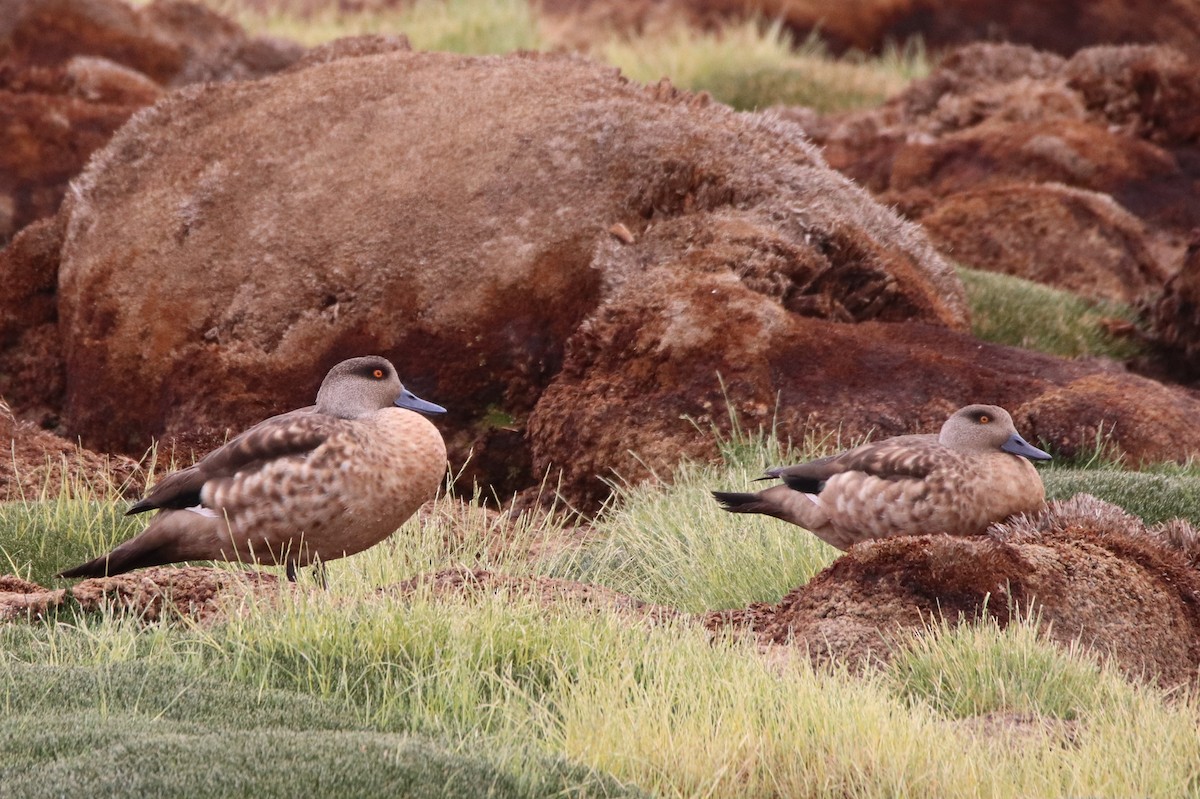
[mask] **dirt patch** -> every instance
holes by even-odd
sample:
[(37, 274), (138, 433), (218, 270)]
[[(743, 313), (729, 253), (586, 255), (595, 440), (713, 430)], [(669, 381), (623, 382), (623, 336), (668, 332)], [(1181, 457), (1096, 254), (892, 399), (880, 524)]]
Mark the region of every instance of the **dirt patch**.
[(0, 621), (8, 621), (20, 619), (40, 619), (46, 616), (50, 610), (62, 604), (66, 594), (65, 589), (51, 590), (12, 575), (2, 575), (0, 579)]
[(72, 601), (85, 612), (97, 612), (109, 607), (148, 623), (164, 619), (192, 621), (207, 625), (226, 618), (230, 604), (252, 595), (269, 599), (277, 595), (280, 580), (272, 574), (195, 567), (155, 567), (119, 576), (85, 580), (68, 589), (47, 589), (11, 575), (0, 576), (0, 620), (37, 619)]
[(0, 472), (0, 502), (36, 498), (43, 496), (56, 497), (77, 487), (89, 488), (99, 495), (106, 495), (112, 490), (129, 495), (140, 493), (145, 484), (145, 473), (137, 462), (124, 456), (96, 453), (41, 429), (29, 422), (16, 420), (4, 401), (0, 399)]

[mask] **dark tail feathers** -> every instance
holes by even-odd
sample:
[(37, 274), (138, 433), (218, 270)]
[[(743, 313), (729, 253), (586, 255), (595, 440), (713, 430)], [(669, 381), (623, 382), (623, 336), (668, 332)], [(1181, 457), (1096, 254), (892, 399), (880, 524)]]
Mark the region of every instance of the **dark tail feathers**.
[(61, 572), (55, 576), (63, 578), (96, 577), (112, 576), (140, 568), (166, 564), (188, 559), (172, 539), (161, 530), (149, 528), (141, 534), (117, 547), (109, 553), (96, 558), (81, 565)]
[(756, 494), (750, 493), (728, 492), (712, 491), (712, 495), (722, 506), (724, 510), (735, 513), (762, 513), (760, 497)]

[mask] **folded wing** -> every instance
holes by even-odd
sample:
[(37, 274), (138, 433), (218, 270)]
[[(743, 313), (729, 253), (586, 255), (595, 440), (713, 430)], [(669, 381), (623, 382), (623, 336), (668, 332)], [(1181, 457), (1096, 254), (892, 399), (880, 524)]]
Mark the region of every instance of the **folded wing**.
[(324, 443), (336, 428), (339, 420), (305, 409), (275, 416), (260, 423), (234, 438), (192, 466), (171, 474), (159, 482), (138, 502), (129, 508), (127, 516), (156, 509), (180, 509), (196, 507), (201, 504), (201, 491), (209, 480), (227, 477), (257, 469), (263, 464), (281, 458), (306, 454)]

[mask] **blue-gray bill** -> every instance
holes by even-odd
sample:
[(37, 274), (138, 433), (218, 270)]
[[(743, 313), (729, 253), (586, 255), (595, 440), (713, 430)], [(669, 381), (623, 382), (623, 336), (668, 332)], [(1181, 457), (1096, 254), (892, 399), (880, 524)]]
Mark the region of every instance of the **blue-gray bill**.
[(425, 414), (439, 414), (447, 412), (445, 408), (434, 403), (421, 399), (405, 388), (394, 402), (395, 406)]
[(1040, 449), (1031, 445), (1018, 434), (1013, 434), (1005, 443), (1001, 445), (1001, 449), (1009, 453), (1025, 457), (1031, 460), (1050, 460), (1052, 456)]

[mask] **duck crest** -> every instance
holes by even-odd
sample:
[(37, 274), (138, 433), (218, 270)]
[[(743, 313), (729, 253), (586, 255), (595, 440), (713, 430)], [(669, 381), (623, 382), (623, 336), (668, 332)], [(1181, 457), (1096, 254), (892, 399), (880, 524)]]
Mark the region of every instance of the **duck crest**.
[(231, 560), (286, 564), (291, 579), (297, 567), (356, 554), (389, 536), (424, 503), (435, 496), (446, 470), (446, 449), (441, 435), (430, 421), (410, 408), (439, 413), (445, 409), (419, 399), (403, 388), (390, 362), (375, 356), (344, 361), (333, 368), (323, 384), (317, 405), (266, 419), (187, 469), (168, 475), (128, 512), (158, 511), (144, 532), (107, 554), (61, 574), (66, 577), (97, 576), (183, 560)]
[(989, 525), (1016, 514), (1036, 512), (1045, 506), (1044, 486), (1030, 459), (1046, 460), (1051, 456), (1027, 443), (1016, 431), (1009, 413), (997, 406), (969, 405), (952, 414), (937, 435), (904, 435), (860, 446), (844, 452), (799, 465), (769, 469), (767, 475), (783, 480), (783, 484), (755, 493), (714, 492), (714, 496), (728, 512), (767, 514), (802, 527), (843, 551), (859, 541), (902, 535), (941, 533), (956, 535), (981, 535)]

